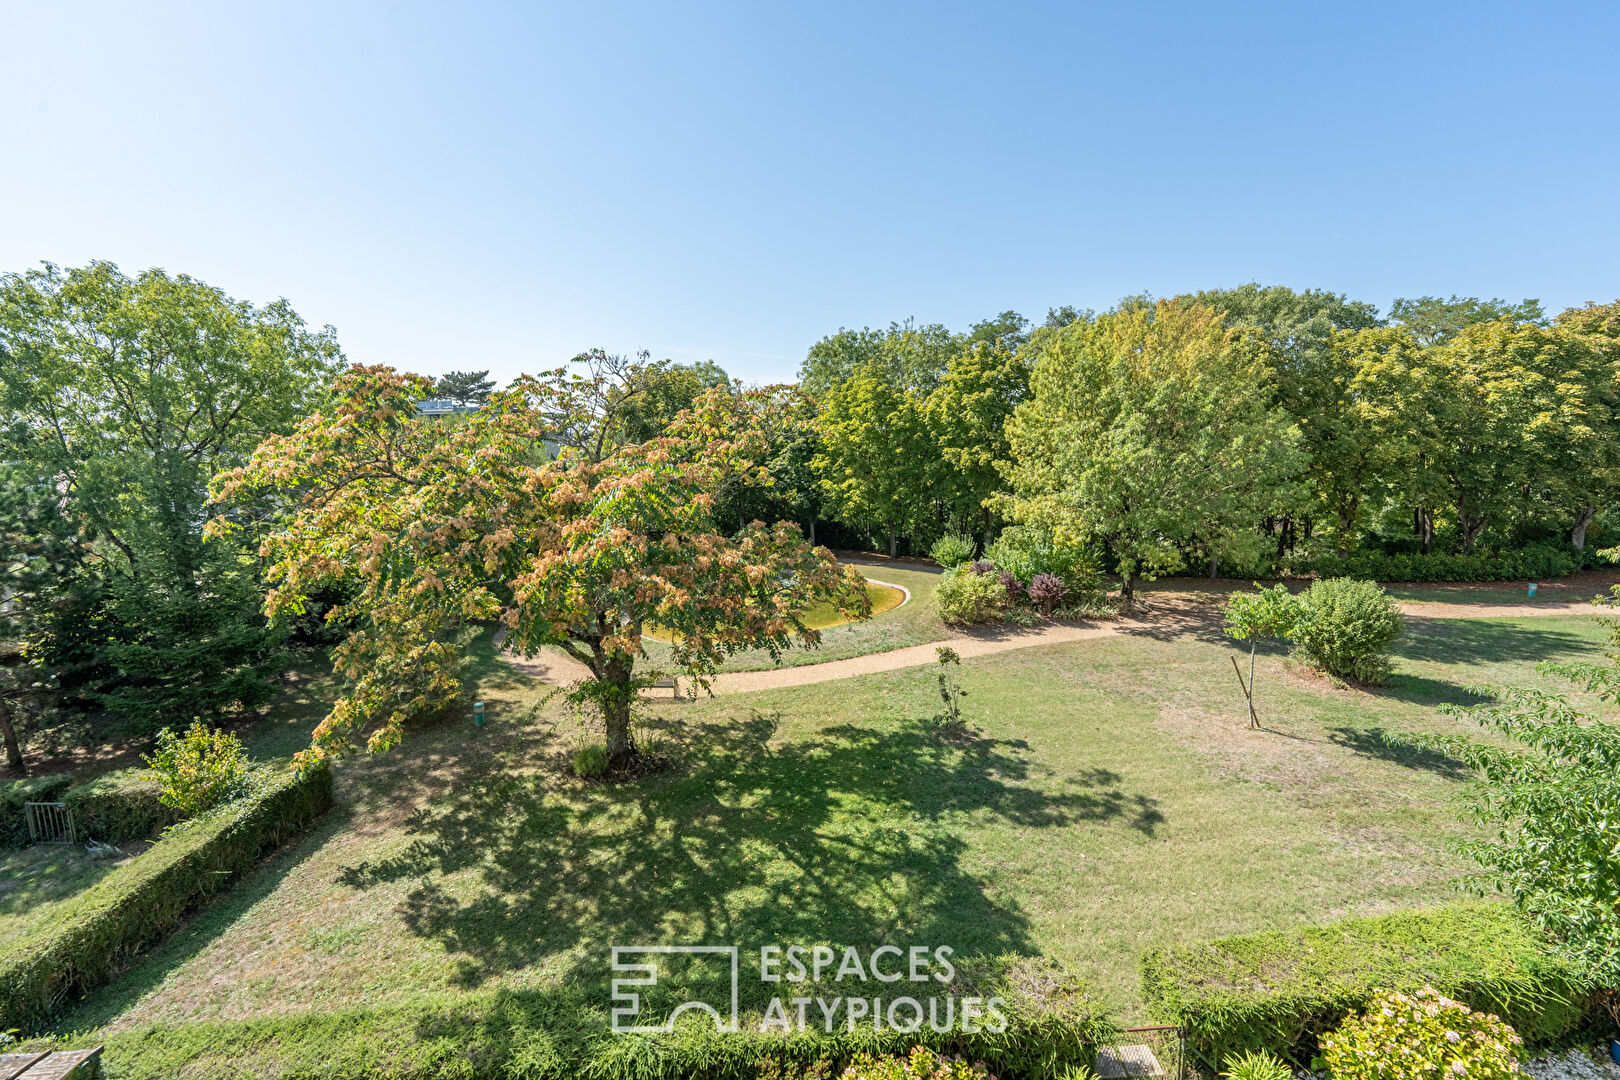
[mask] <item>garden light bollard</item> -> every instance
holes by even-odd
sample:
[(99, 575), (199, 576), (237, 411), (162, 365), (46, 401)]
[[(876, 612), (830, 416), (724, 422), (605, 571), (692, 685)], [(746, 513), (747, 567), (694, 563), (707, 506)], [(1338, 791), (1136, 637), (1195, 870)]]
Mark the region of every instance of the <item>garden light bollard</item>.
[(473, 719), (476, 726), (483, 726), (485, 719), (485, 707), (483, 702), (479, 701), (474, 703), (473, 708)]

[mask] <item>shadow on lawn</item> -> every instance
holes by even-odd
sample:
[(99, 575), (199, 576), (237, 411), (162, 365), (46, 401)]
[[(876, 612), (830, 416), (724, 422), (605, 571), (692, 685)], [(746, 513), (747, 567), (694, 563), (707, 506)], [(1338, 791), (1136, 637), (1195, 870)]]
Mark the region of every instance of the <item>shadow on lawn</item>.
[[(401, 855), (348, 867), (340, 880), (355, 888), (418, 878), (400, 911), (409, 930), (466, 957), (458, 976), (471, 988), (503, 970), (534, 967), (564, 979), (606, 980), (612, 944), (735, 944), (748, 951), (767, 943), (856, 945), (865, 952), (882, 943), (948, 945), (964, 956), (1035, 952), (1026, 915), (963, 865), (970, 852), (959, 827), (987, 816), (1030, 831), (1099, 822), (1152, 834), (1162, 818), (1152, 798), (1122, 790), (1120, 775), (1098, 769), (1036, 789), (1023, 783), (1031, 778), (1027, 744), (969, 733), (944, 738), (916, 720), (886, 731), (841, 724), (787, 745), (772, 745), (777, 717), (757, 714), (706, 724), (682, 738), (680, 770), (624, 785), (584, 785), (552, 775), (510, 777), (456, 792), (415, 814), (407, 825), (418, 837)], [(994, 855), (975, 851), (990, 865), (983, 877), (996, 873)]]
[(1394, 744), (1388, 740), (1388, 733), (1382, 728), (1356, 728), (1340, 726), (1328, 729), (1329, 738), (1334, 743), (1364, 756), (1376, 758), (1406, 767), (1428, 771), (1448, 780), (1468, 780), (1473, 774), (1465, 764), (1443, 753), (1428, 749)]
[(1531, 657), (1545, 659), (1602, 654), (1600, 642), (1563, 628), (1527, 625), (1534, 617), (1520, 620), (1446, 619), (1407, 617), (1406, 636), (1396, 648), (1397, 655), (1413, 661), (1453, 665), (1471, 665), (1513, 661)]

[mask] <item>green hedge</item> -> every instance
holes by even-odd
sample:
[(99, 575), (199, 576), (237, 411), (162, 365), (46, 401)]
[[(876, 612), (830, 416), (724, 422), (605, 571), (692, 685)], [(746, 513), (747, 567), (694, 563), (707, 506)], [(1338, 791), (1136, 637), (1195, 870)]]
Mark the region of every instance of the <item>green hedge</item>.
[(755, 1077), (767, 1060), (780, 1065), (779, 1075), (795, 1076), (819, 1060), (833, 1064), (832, 1076), (858, 1051), (898, 1052), (918, 1042), (987, 1063), (998, 1077), (1048, 1078), (1067, 1064), (1091, 1064), (1097, 1046), (1113, 1039), (1115, 1029), (1073, 979), (1032, 961), (1016, 966), (998, 986), (1009, 1001), (1006, 1033), (876, 1033), (864, 1022), (855, 1030), (759, 1033), (757, 1016), (745, 1016), (734, 1034), (717, 1034), (711, 1021), (687, 1014), (668, 1035), (616, 1035), (610, 1029), (608, 986), (573, 983), (556, 989), (439, 994), (365, 1009), (327, 1010), (243, 1020), (150, 1025), (103, 1035), (94, 1032), (35, 1047), (104, 1045), (110, 1075), (120, 1080), (154, 1080), (182, 1075), (231, 1080), (276, 1076), (284, 1080), (319, 1077), (323, 1080), (538, 1080), (585, 1077), (601, 1080), (738, 1080)]
[(63, 774), (10, 780), (0, 780), (0, 847), (16, 847), (28, 844), (30, 840), (23, 803), (33, 801), (56, 801), (62, 792), (72, 784), (72, 778)]
[(1264, 1048), (1303, 1065), (1310, 1060), (1317, 1036), (1337, 1027), (1346, 1015), (1363, 1007), (1375, 988), (1411, 990), (1426, 984), (1477, 1009), (1499, 1014), (1532, 1043), (1551, 1041), (1582, 1025), (1589, 989), (1574, 966), (1549, 954), (1536, 934), (1504, 904), (1470, 903), (1380, 917), (1351, 919), (1323, 926), (1257, 934), (1151, 952), (1141, 962), (1143, 989), (1150, 1013), (1159, 1021), (1184, 1027), (1190, 1052), (1209, 1069), (1217, 1070), (1231, 1052)]
[(256, 793), (169, 832), (148, 851), (110, 873), (73, 898), (59, 902), (49, 932), (0, 949), (0, 1028), (32, 1028), (48, 1015), (53, 1004), (67, 994), (98, 985), (120, 970), (130, 956), (170, 930), (186, 913), (255, 864), (260, 856), (310, 825), (332, 802), (331, 770), (319, 767), (299, 776), (289, 772), (270, 777)]
[(181, 819), (178, 811), (160, 803), (161, 782), (156, 773), (148, 769), (128, 769), (106, 774), (70, 788), (60, 796), (73, 813), (76, 831), (81, 838), (116, 844), (135, 839), (151, 839)]
[(1580, 560), (1575, 551), (1537, 545), (1514, 551), (1471, 554), (1404, 554), (1358, 553), (1343, 557), (1326, 556), (1295, 564), (1291, 569), (1297, 573), (1313, 573), (1323, 578), (1346, 577), (1385, 582), (1465, 582), (1546, 579), (1567, 576), (1580, 568)]

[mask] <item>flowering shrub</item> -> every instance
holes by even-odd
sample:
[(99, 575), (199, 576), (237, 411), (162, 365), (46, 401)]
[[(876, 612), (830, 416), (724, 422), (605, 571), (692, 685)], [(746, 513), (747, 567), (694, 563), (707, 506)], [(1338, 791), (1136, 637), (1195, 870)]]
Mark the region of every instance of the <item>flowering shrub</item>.
[(959, 1057), (945, 1057), (919, 1046), (913, 1048), (907, 1057), (877, 1056), (867, 1053), (859, 1054), (841, 1075), (841, 1080), (996, 1080), (981, 1063), (970, 1064)]
[(143, 760), (159, 773), (162, 784), (159, 801), (189, 818), (198, 815), (245, 793), (248, 786), (248, 764), (242, 744), (235, 734), (211, 729), (198, 718), (182, 735), (167, 727), (158, 735), (156, 753)]
[(1519, 1075), (1518, 1061), (1522, 1055), (1522, 1038), (1494, 1014), (1480, 1014), (1426, 986), (1411, 994), (1383, 992), (1372, 999), (1364, 1016), (1349, 1018), (1337, 1031), (1320, 1038), (1321, 1062), (1336, 1080), (1502, 1080)]
[(1062, 580), (1055, 575), (1046, 573), (1037, 573), (1032, 579), (1027, 589), (1028, 597), (1043, 614), (1050, 614), (1065, 598), (1068, 591)]

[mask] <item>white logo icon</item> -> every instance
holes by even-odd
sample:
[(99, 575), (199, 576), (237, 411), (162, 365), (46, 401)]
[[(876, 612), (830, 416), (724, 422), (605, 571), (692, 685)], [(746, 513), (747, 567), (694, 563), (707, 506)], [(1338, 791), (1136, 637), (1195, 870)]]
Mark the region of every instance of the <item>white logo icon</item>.
[[(611, 985), (612, 1000), (616, 1004), (612, 1010), (612, 1030), (619, 1034), (651, 1034), (672, 1033), (677, 1018), (685, 1011), (694, 1009), (706, 1012), (714, 1018), (717, 1033), (734, 1033), (738, 1031), (738, 946), (673, 945), (669, 946), (612, 946), (612, 971), (638, 974), (639, 978), (613, 978)], [(709, 1003), (688, 1000), (675, 1008), (661, 1025), (639, 1025), (635, 1023), (641, 1012), (640, 994), (627, 988), (656, 985), (659, 977), (659, 965), (656, 959), (640, 963), (627, 963), (621, 958), (627, 954), (676, 955), (722, 955), (729, 958), (730, 970), (729, 1019)]]

